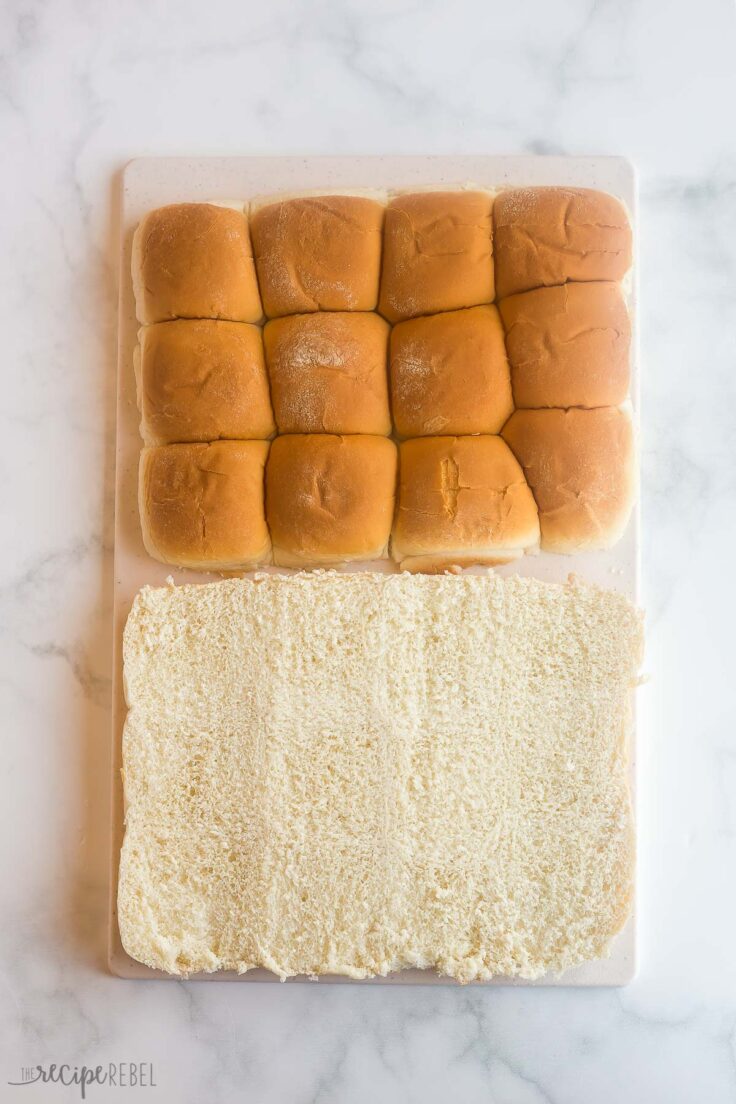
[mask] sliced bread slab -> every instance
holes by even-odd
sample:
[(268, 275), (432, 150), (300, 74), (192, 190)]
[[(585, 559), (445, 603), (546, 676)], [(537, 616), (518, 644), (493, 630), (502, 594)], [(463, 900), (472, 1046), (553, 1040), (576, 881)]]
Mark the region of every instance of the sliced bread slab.
[(619, 594), (574, 582), (563, 586), (522, 578), (321, 573), (141, 590), (125, 629), (124, 658), (128, 710), (123, 747), (126, 824), (117, 897), (121, 938), (127, 952), (142, 963), (176, 974), (263, 966), (282, 977), (336, 973), (360, 979), (418, 965), (466, 982), (501, 975), (533, 979), (604, 955), (630, 912), (634, 849), (625, 734), (641, 651), (641, 615)]

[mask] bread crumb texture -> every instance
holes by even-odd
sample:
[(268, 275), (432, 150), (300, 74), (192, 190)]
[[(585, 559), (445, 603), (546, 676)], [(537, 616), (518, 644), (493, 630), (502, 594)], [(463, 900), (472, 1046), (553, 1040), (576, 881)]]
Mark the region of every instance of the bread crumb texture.
[(628, 915), (632, 892), (633, 840), (624, 737), (641, 649), (640, 615), (620, 594), (576, 583), (555, 585), (525, 578), (392, 576), (320, 573), (142, 590), (136, 598), (123, 637), (128, 712), (123, 747), (126, 824), (117, 893), (123, 947), (137, 960), (173, 974), (265, 967), (281, 977), (335, 973), (361, 979), (409, 967), (431, 968), (464, 982), (504, 975), (531, 979), (603, 956)]

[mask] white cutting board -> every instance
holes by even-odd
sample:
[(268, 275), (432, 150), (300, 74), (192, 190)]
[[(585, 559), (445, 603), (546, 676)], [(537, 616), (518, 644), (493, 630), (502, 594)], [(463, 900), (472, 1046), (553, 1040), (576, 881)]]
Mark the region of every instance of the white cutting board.
[[(122, 675), (122, 632), (133, 598), (143, 584), (163, 585), (169, 575), (178, 583), (211, 581), (214, 576), (184, 571), (157, 563), (147, 555), (142, 544), (137, 509), (137, 470), (140, 447), (133, 363), (138, 328), (130, 274), (131, 241), (136, 224), (147, 211), (165, 204), (186, 201), (243, 202), (258, 194), (320, 189), (402, 189), (440, 185), (457, 188), (470, 182), (492, 190), (510, 186), (561, 185), (596, 188), (614, 194), (627, 205), (634, 230), (635, 264), (626, 286), (632, 321), (632, 370), (631, 403), (638, 432), (639, 398), (636, 257), (637, 190), (634, 167), (622, 157), (506, 157), (468, 156), (145, 158), (131, 161), (122, 177), (120, 265), (114, 579), (112, 835), (109, 962), (112, 972), (124, 978), (172, 979), (131, 959), (121, 947), (117, 920), (116, 901), (119, 853), (123, 835), (123, 796), (120, 772), (122, 730), (126, 712)], [(528, 556), (496, 570), (503, 575), (516, 573), (562, 583), (572, 572), (591, 582), (620, 591), (637, 604), (639, 599), (639, 511), (637, 505), (623, 539), (612, 550), (571, 556), (544, 554)], [(609, 986), (627, 984), (636, 972), (636, 912), (614, 942), (611, 957), (532, 982), (503, 978), (473, 984)], [(430, 971), (407, 970), (390, 977), (359, 981), (338, 977), (321, 977), (319, 984), (457, 984)], [(242, 975), (223, 972), (193, 976), (195, 980), (277, 981), (275, 976), (261, 969)], [(631, 731), (631, 786), (635, 790), (635, 711)], [(352, 565), (350, 569), (394, 570), (391, 564)]]

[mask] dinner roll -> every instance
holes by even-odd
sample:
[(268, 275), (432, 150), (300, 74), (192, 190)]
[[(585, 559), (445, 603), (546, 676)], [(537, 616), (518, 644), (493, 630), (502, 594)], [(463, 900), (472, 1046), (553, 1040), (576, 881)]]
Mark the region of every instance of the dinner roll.
[(403, 570), (436, 572), (473, 564), (497, 564), (507, 562), (539, 544), (539, 523), (535, 503), (518, 462), (499, 436), (443, 436), (412, 439), (400, 444), (398, 505), (392, 538), (392, 554)]
[(177, 442), (206, 442), (222, 439), (265, 439), (275, 432), (260, 327), (242, 323), (208, 320), (178, 320), (145, 327), (140, 330), (136, 368), (142, 437), (147, 445), (160, 445)]
[(628, 394), (630, 374), (629, 359), (631, 326), (620, 284), (609, 282), (589, 282), (542, 288), (512, 296), (501, 301), (499, 306), (505, 329), (515, 405), (522, 408), (615, 406), (623, 402)]
[(159, 208), (146, 215), (135, 232), (132, 253), (132, 272), (138, 321), (145, 324), (180, 318), (212, 318), (255, 323), (263, 317), (246, 217), (241, 211), (227, 207), (201, 203), (182, 203)]
[(362, 312), (321, 312), (279, 318), (268, 322), (264, 330), (264, 341), (276, 422), (281, 433), (358, 433), (386, 435), (391, 432), (387, 377), (388, 324), (378, 314)]
[(396, 467), (396, 445), (386, 437), (367, 435), (346, 436), (312, 434), (279, 436), (274, 440), (268, 462), (266, 476), (266, 512), (273, 542), (275, 564), (290, 567), (308, 567), (357, 560), (368, 560), (386, 557), (394, 506)]
[(398, 434), (404, 437), (444, 434), (498, 433), (513, 410), (511, 387), (503, 330), (497, 309), (487, 305), (412, 319), (398, 324), (392, 329), (390, 345), (390, 370), (393, 419)]
[(348, 195), (327, 195), (320, 197), (300, 197), (271, 202), (254, 210), (251, 216), (251, 228), (258, 275), (265, 313), (269, 317), (316, 311), (372, 311), (377, 303), (381, 256), (381, 233), (385, 205), (371, 198)]
[(503, 431), (503, 436), (522, 465), (538, 506), (541, 526), (541, 548), (546, 551), (566, 553), (611, 547), (621, 537), (627, 525), (635, 494), (635, 461), (632, 423), (628, 413), (617, 408), (601, 408), (590, 410), (521, 410), (514, 413)]
[(489, 193), (473, 191), (429, 192), (398, 195), (389, 204), (386, 211), (379, 311), (391, 322), (420, 315), (490, 303), (494, 298), (494, 277), (491, 212), (493, 200)]
[(227, 570), (246, 569), (271, 562), (271, 545), (264, 514), (264, 471), (269, 445), (267, 441), (223, 441), (210, 444), (178, 444), (142, 449), (139, 473), (139, 505), (144, 544), (153, 559), (197, 570)]
[(500, 193), (494, 203), (494, 237), (496, 272), (496, 289), (498, 298), (539, 287), (564, 284), (569, 281), (620, 280), (628, 270), (632, 257), (631, 229), (624, 206), (613, 196), (595, 190), (558, 187), (518, 188)]

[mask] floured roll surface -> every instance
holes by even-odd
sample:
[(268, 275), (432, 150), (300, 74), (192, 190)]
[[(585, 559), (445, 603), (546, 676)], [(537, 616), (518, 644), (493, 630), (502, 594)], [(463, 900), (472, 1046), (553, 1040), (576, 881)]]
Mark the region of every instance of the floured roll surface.
[(411, 319), (393, 326), (390, 342), (390, 372), (393, 416), (397, 434), (404, 438), (439, 435), (498, 434), (514, 409), (509, 368), (500, 316), (496, 307), (486, 305)]
[(258, 206), (250, 218), (258, 278), (265, 312), (269, 318), (315, 311), (374, 311), (378, 299), (384, 202), (361, 195), (325, 195), (284, 198)]
[(264, 329), (264, 344), (276, 420), (280, 434), (313, 433), (389, 435), (392, 428), (389, 404), (387, 373), (389, 326), (378, 314), (369, 312), (315, 312), (310, 314), (288, 316), (271, 320)]
[(592, 189), (560, 187), (536, 187), (505, 190), (496, 197), (493, 210), (496, 271), (496, 292), (499, 299), (536, 288), (565, 284), (569, 281), (620, 281), (629, 270), (632, 260), (632, 233), (625, 207), (614, 196)]
[(533, 978), (603, 955), (628, 914), (632, 889), (633, 837), (626, 773), (625, 727), (641, 646), (639, 614), (621, 595), (577, 584), (562, 586), (521, 578), (352, 575), (325, 573), (141, 590), (125, 629), (124, 654), (128, 714), (123, 747), (126, 817), (118, 896), (120, 930), (125, 951), (143, 963), (176, 974), (264, 966), (281, 975), (340, 973), (362, 978), (409, 966), (430, 967), (463, 981), (506, 975)]
[(492, 302), (494, 298), (494, 277), (492, 231), (492, 196), (487, 192), (463, 191), (430, 191), (397, 195), (387, 205), (385, 218), (380, 292), (378, 310), (390, 322), (428, 314), (459, 309)]

